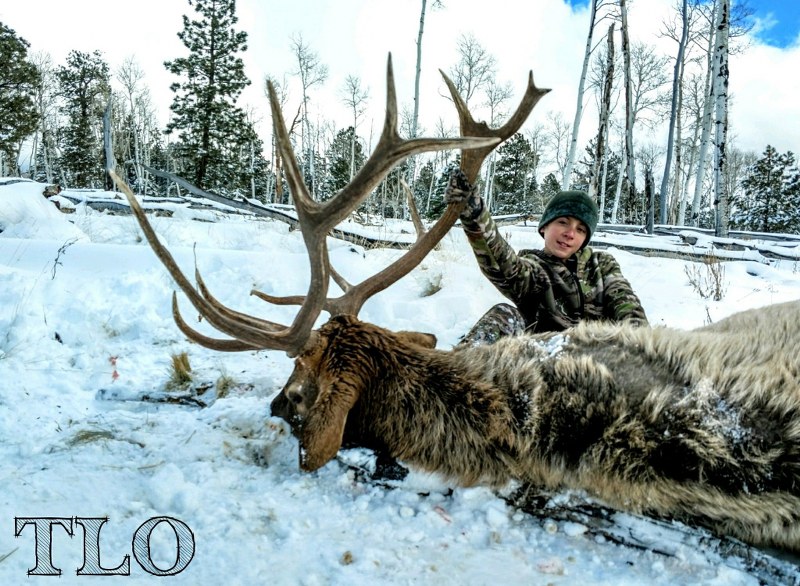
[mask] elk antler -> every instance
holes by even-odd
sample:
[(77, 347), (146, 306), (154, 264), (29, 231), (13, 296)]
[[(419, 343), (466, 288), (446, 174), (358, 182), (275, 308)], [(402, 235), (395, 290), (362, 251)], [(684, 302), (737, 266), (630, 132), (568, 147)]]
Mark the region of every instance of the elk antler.
[[(387, 92), (386, 117), (382, 134), (373, 153), (347, 186), (326, 202), (314, 202), (305, 185), (286, 130), (275, 89), (270, 81), (268, 87), (277, 146), (285, 165), (286, 180), (292, 193), (303, 238), (309, 255), (311, 277), (307, 295), (301, 299), (301, 306), (292, 324), (288, 327), (229, 309), (214, 298), (205, 286), (200, 275), (196, 269), (197, 287), (193, 286), (180, 269), (171, 254), (160, 242), (130, 188), (115, 173), (110, 172), (112, 178), (129, 200), (133, 212), (154, 252), (199, 313), (215, 328), (234, 339), (210, 338), (192, 329), (182, 318), (178, 309), (177, 298), (173, 294), (173, 316), (180, 330), (190, 339), (211, 349), (226, 351), (262, 349), (282, 350), (293, 356), (300, 352), (313, 337), (313, 325), (325, 306), (331, 271), (326, 243), (327, 233), (358, 206), (395, 166), (409, 156), (434, 150), (483, 148), (489, 151), (501, 141), (495, 136), (478, 137), (401, 139), (398, 132), (397, 104), (392, 64), (390, 54), (387, 65)], [(442, 234), (421, 255), (418, 247), (416, 265), (440, 238)], [(365, 295), (358, 305), (359, 309), (369, 295)], [(391, 283), (386, 283), (375, 292), (385, 288)]]
[[(339, 275), (334, 272), (334, 278), (344, 292), (341, 297), (325, 299), (323, 309), (332, 315), (345, 314), (357, 315), (366, 300), (388, 287), (414, 269), (454, 225), (464, 203), (449, 204), (442, 216), (427, 232), (418, 235), (417, 241), (406, 253), (389, 266), (355, 286), (349, 284)], [(518, 131), (540, 99), (551, 90), (537, 88), (530, 71), (526, 91), (516, 110), (504, 125), (496, 129), (490, 128), (485, 122), (476, 122), (454, 84), (444, 72), (439, 70), (450, 91), (459, 116), (461, 135), (497, 139), (494, 143), (462, 150), (461, 169), (472, 184), (476, 181), (483, 161), (498, 145)], [(254, 290), (253, 294), (273, 304), (286, 305), (302, 305), (306, 299), (302, 296), (273, 296)]]

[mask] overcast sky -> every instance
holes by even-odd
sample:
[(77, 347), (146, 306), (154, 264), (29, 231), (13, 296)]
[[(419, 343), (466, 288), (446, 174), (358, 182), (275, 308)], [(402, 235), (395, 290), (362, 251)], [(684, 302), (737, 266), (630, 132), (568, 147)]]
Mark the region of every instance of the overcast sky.
[[(239, 27), (249, 34), (249, 50), (243, 55), (252, 85), (243, 95), (242, 102), (255, 108), (262, 118), (262, 134), (267, 135), (269, 121), (264, 93), (264, 75), (291, 75), (296, 68), (291, 48), (291, 36), (299, 33), (330, 69), (327, 83), (311, 95), (325, 117), (334, 119), (340, 128), (350, 123), (339, 93), (347, 75), (357, 75), (370, 90), (371, 116), (359, 125), (359, 135), (368, 136), (370, 127), (380, 128), (385, 97), (385, 65), (388, 52), (393, 55), (400, 106), (412, 104), (420, 0), (265, 0), (238, 0)], [(498, 81), (512, 84), (517, 102), (531, 70), (538, 86), (554, 90), (540, 102), (527, 125), (545, 122), (547, 113), (559, 111), (571, 122), (575, 109), (576, 92), (588, 24), (587, 2), (578, 0), (444, 0), (445, 9), (430, 11), (425, 22), (421, 100), (422, 125), (431, 133), (438, 118), (446, 115), (449, 125), (457, 125), (451, 106), (439, 94), (445, 92), (438, 69), (449, 69), (457, 62), (456, 41), (461, 33), (472, 33), (498, 62)], [(164, 124), (168, 119), (172, 78), (162, 63), (188, 53), (177, 37), (184, 14), (195, 14), (185, 0), (139, 0), (135, 5), (107, 0), (27, 0), (15, 2), (8, 0), (0, 8), (0, 20), (31, 44), (30, 52), (47, 51), (60, 66), (70, 50), (101, 51), (113, 71), (125, 58), (133, 55), (142, 68)], [(761, 153), (769, 143), (782, 152), (800, 150), (800, 109), (797, 104), (800, 86), (796, 72), (800, 70), (800, 10), (795, 0), (749, 0), (759, 20), (748, 50), (730, 59), (731, 131), (739, 148)], [(633, 0), (630, 4), (631, 39), (656, 45), (674, 59), (676, 45), (656, 35), (676, 0)], [(582, 127), (588, 133), (596, 124), (595, 114), (587, 113)], [(638, 140), (667, 143), (662, 136), (641, 136)], [(299, 92), (292, 94), (288, 109), (295, 110), (299, 101)]]

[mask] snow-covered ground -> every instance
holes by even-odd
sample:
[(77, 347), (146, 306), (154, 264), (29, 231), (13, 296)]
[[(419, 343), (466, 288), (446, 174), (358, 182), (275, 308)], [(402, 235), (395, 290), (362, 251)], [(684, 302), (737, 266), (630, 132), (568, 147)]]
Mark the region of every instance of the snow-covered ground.
[[(297, 444), (282, 421), (269, 417), (269, 403), (291, 373), (292, 362), (280, 352), (225, 354), (208, 351), (185, 340), (172, 321), (170, 305), (173, 283), (144, 241), (132, 217), (103, 214), (79, 204), (67, 215), (42, 197), (40, 183), (0, 181), (0, 527), (0, 584), (245, 584), (653, 584), (757, 585), (757, 578), (693, 546), (680, 546), (672, 557), (633, 549), (594, 538), (578, 523), (548, 523), (513, 509), (488, 488), (451, 489), (437, 478), (412, 473), (392, 491), (358, 480), (351, 469), (334, 460), (313, 475), (298, 471)], [(253, 287), (275, 294), (306, 293), (307, 261), (301, 237), (281, 222), (176, 206), (175, 216), (153, 218), (154, 227), (187, 272), (196, 262), (213, 294), (232, 307), (284, 323), (291, 320), (293, 308), (270, 307), (248, 294)], [(463, 234), (455, 228), (415, 272), (366, 303), (360, 317), (391, 329), (411, 329), (436, 333), (441, 348), (450, 348), (483, 312), (502, 298), (479, 272)], [(688, 281), (683, 260), (646, 257), (611, 248), (655, 324), (689, 329), (744, 309), (800, 298), (800, 260), (731, 262), (725, 264), (725, 296), (720, 302), (702, 299)], [(196, 386), (226, 380), (228, 393), (205, 407), (157, 402), (169, 377), (172, 356), (187, 352)], [(402, 253), (392, 250), (367, 251), (341, 241), (329, 240), (333, 265), (353, 283), (362, 280)], [(503, 228), (517, 249), (542, 246), (534, 227)], [(99, 533), (99, 561), (89, 553), (84, 567), (84, 530)], [(109, 578), (81, 576), (97, 566), (131, 574)], [(34, 567), (41, 573), (60, 568), (61, 578), (27, 576)], [(187, 301), (180, 298), (186, 318), (194, 315)], [(598, 234), (596, 240), (625, 238)], [(176, 575), (156, 578), (158, 570)]]

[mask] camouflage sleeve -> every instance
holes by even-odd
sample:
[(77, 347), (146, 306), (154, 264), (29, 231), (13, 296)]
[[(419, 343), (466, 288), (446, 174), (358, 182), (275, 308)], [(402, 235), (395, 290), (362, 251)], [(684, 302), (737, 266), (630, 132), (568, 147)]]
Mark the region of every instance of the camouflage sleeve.
[(541, 284), (548, 282), (546, 276), (540, 274), (545, 270), (531, 260), (520, 258), (499, 232), (498, 228), (485, 206), (476, 219), (471, 221), (465, 221), (462, 217), (462, 225), (482, 272), (488, 279), (503, 295), (516, 304), (522, 300), (540, 294)]
[(604, 313), (606, 317), (615, 321), (624, 321), (640, 325), (647, 325), (648, 321), (644, 310), (638, 297), (634, 292), (629, 282), (623, 275), (619, 264), (611, 254), (599, 252), (599, 258), (601, 271), (603, 276), (604, 290)]

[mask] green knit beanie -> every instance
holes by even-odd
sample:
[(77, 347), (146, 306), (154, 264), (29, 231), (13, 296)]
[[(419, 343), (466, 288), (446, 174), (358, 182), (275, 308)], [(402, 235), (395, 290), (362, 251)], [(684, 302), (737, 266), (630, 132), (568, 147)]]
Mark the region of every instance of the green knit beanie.
[(567, 216), (576, 218), (585, 224), (588, 229), (588, 234), (583, 246), (588, 243), (597, 226), (599, 213), (596, 203), (584, 191), (561, 191), (549, 201), (539, 222), (539, 233), (543, 235), (543, 231), (546, 225), (557, 218)]

